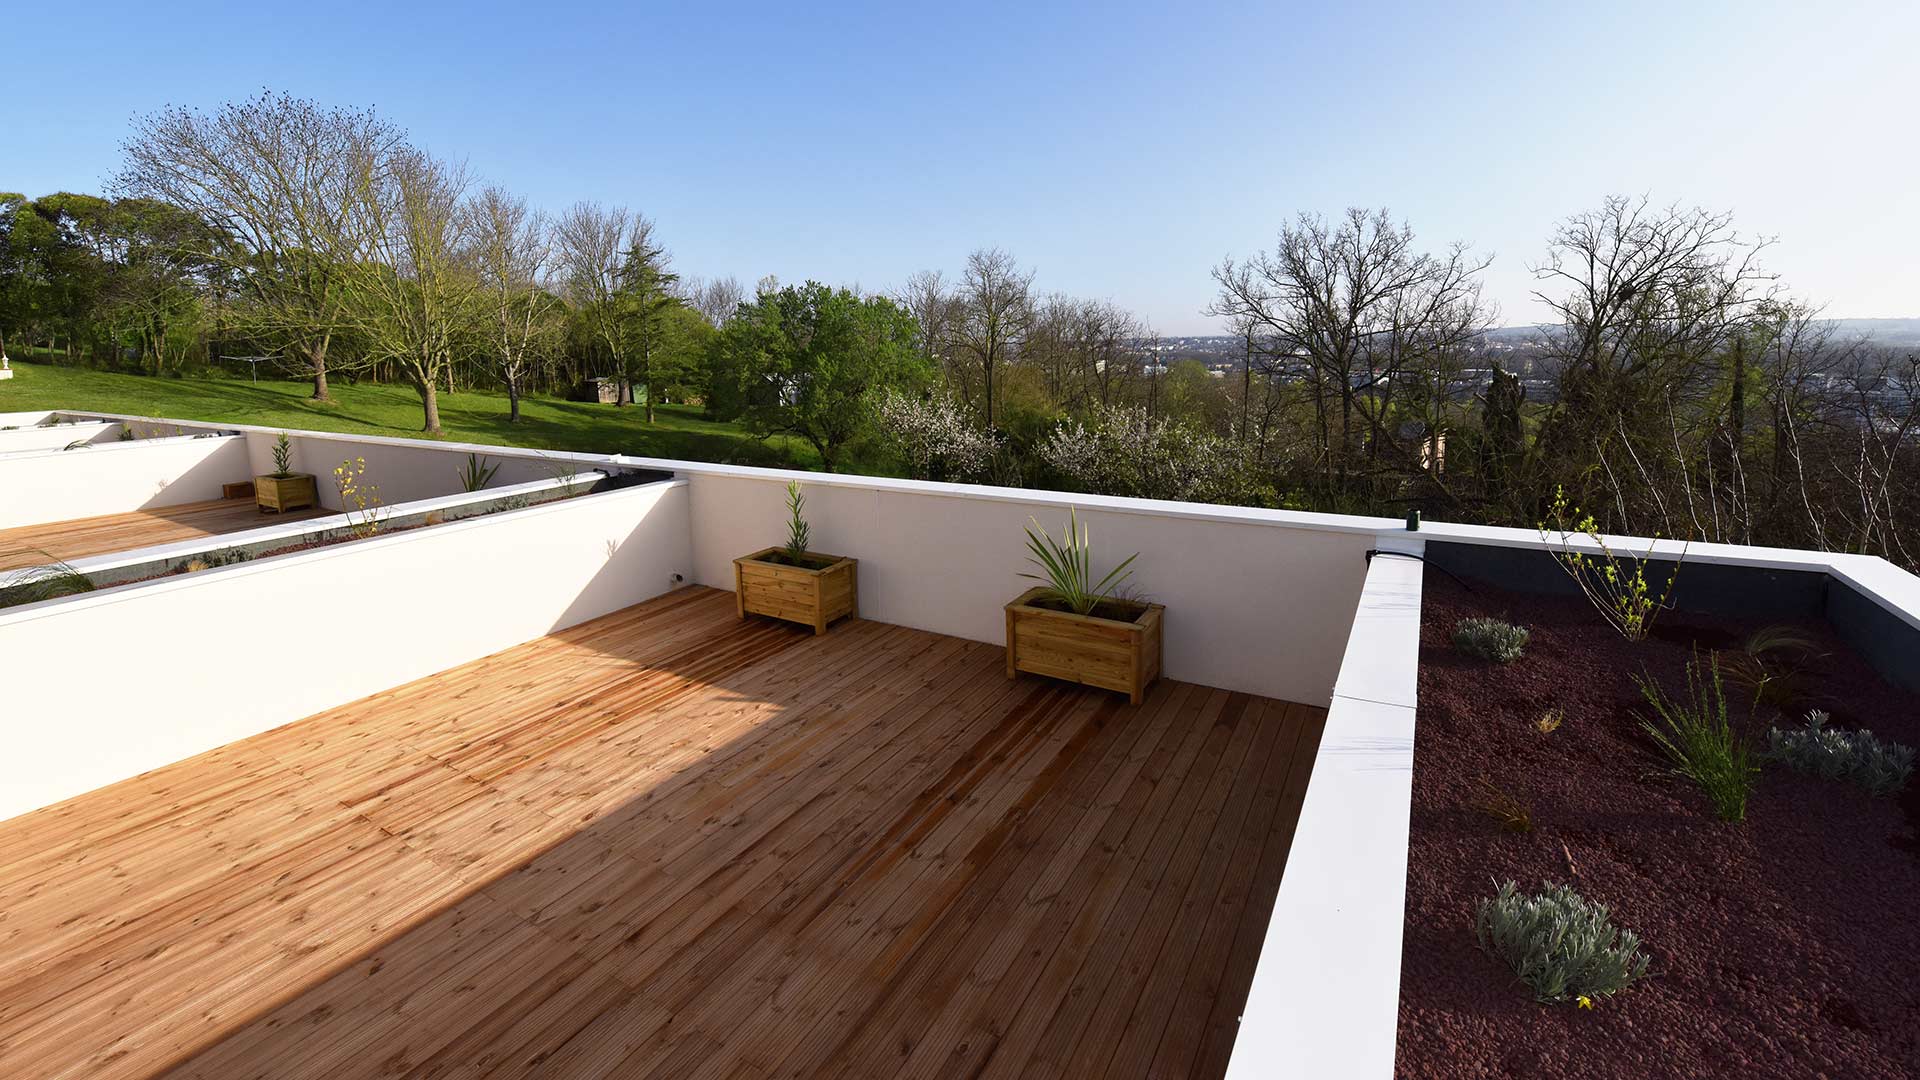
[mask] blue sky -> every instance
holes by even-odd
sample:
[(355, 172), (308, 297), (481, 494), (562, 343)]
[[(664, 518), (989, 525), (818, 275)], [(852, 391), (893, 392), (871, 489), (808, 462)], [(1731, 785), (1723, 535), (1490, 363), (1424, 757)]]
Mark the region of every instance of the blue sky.
[(12, 105), (0, 118), (0, 191), (98, 190), (114, 170), (129, 117), (170, 103), (209, 107), (268, 87), (339, 104), (375, 106), (425, 145), (555, 210), (581, 198), (628, 204), (657, 219), (682, 273), (894, 287), (919, 268), (954, 272), (972, 247), (1001, 245), (1037, 272), (1037, 287), (1122, 302), (1168, 333), (1209, 332), (1210, 267), (1265, 247), (1292, 213), (1385, 205), (1435, 248), (1460, 238), (1496, 259), (1484, 282), (1508, 324), (1541, 318), (1526, 265), (1541, 258), (1554, 221), (1616, 192), (1732, 211), (1744, 231), (1779, 237), (1768, 263), (1794, 291), (1842, 317), (1920, 316), (1920, 147), (1915, 121), (1920, 4), (1910, 2), (1578, 5), (1280, 4), (501, 5), (392, 1), (271, 9), (273, 5), (99, 4), (84, 8), (83, 27), (16, 39), (3, 72)]

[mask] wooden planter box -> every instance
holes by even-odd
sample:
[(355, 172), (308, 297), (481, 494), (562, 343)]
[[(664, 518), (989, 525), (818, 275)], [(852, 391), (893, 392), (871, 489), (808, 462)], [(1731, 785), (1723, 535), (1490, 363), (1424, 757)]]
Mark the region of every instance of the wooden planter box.
[(808, 558), (823, 561), (818, 568), (768, 561), (766, 557), (783, 552), (784, 548), (770, 547), (735, 560), (737, 606), (741, 619), (756, 613), (811, 626), (817, 635), (825, 633), (828, 624), (844, 616), (857, 616), (857, 559), (807, 551)]
[(1163, 605), (1128, 601), (1111, 602), (1135, 613), (1129, 620), (1083, 615), (1036, 606), (1031, 602), (1048, 594), (1044, 587), (1034, 587), (1006, 605), (1006, 666), (1009, 679), (1024, 671), (1126, 693), (1133, 704), (1140, 704), (1147, 689), (1161, 672)]
[(285, 477), (265, 475), (255, 477), (253, 488), (258, 509), (279, 512), (317, 506), (317, 490), (316, 477), (312, 474), (293, 474)]

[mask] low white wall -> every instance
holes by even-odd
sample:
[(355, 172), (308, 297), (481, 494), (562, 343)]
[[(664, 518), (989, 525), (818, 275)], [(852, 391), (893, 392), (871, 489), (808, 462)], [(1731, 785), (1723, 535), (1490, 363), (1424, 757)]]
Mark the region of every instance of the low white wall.
[(104, 443), (73, 451), (48, 451), (0, 458), (0, 528), (19, 527), (221, 498), (221, 484), (246, 479), (250, 473), (244, 436), (216, 436), (204, 438), (186, 437)]
[(64, 424), (41, 427), (22, 427), (12, 430), (0, 429), (0, 454), (63, 448), (76, 441), (92, 444), (119, 440), (124, 426), (116, 422), (87, 422), (73, 425)]
[(51, 411), (41, 410), (0, 412), (0, 428), (23, 428), (40, 424), (59, 415)]
[[(470, 452), (499, 467), (488, 485), (489, 489), (553, 478), (574, 469), (594, 468), (593, 464), (574, 466), (574, 455), (546, 455), (524, 449), (480, 448), (416, 440), (394, 439), (372, 440), (359, 436), (305, 432), (288, 433), (294, 470), (316, 474), (321, 504), (331, 509), (342, 509), (332, 470), (350, 459), (365, 459), (363, 482), (377, 485), (380, 500), (388, 505), (460, 493), (463, 489), (459, 478)], [(272, 469), (272, 449), (279, 433), (255, 429), (247, 433), (252, 470), (261, 474)]]
[[(66, 565), (103, 585), (148, 577), (162, 569), (198, 556), (241, 548), (265, 550), (356, 526), (357, 515), (339, 514), (288, 521), (263, 517), (263, 526), (68, 560)], [(382, 507), (378, 519), (382, 530), (398, 525), (416, 525), (429, 515), (438, 514), (445, 520), (480, 512), (474, 509), (487, 502), (519, 496), (531, 502), (544, 500), (562, 489), (572, 489), (581, 495), (606, 474), (591, 470), (569, 480), (542, 480)]]
[(0, 612), (0, 659), (7, 671), (0, 725), (8, 752), (0, 756), (0, 820), (492, 653), (661, 594), (690, 566), (687, 484), (667, 481)]
[(1273, 1077), (1333, 1077), (1387, 1080), (1394, 1075), (1412, 779), (1423, 564), (1391, 552), (1419, 554), (1420, 543), (1398, 538), (1372, 560), (1347, 642), (1345, 656), (1228, 1068), (1229, 1080), (1266, 1080)]
[(1033, 583), (1017, 575), (1029, 569), (1025, 529), (1032, 518), (1058, 536), (1073, 506), (1090, 534), (1097, 574), (1135, 551), (1133, 585), (1165, 605), (1165, 674), (1173, 678), (1317, 705), (1328, 703), (1377, 529), (1398, 524), (1384, 519), (1328, 518), (1325, 525), (1299, 525), (1280, 512), (1008, 489), (677, 464), (691, 480), (695, 580), (715, 587), (733, 589), (732, 559), (785, 540), (784, 484), (791, 478), (802, 481), (814, 549), (859, 559), (859, 613), (869, 618), (992, 643), (1004, 642), (1004, 604)]

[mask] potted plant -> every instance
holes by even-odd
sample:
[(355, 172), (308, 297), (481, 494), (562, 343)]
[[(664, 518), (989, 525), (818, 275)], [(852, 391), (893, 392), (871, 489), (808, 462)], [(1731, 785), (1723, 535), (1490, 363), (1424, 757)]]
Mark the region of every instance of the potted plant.
[(256, 504), (259, 509), (280, 512), (317, 506), (317, 483), (313, 474), (291, 472), (291, 445), (284, 431), (278, 437), (272, 449), (274, 468), (272, 473), (255, 477), (255, 492)]
[(735, 560), (737, 608), (741, 619), (753, 613), (811, 626), (817, 635), (825, 633), (828, 624), (843, 616), (857, 616), (857, 559), (809, 551), (810, 529), (803, 516), (804, 498), (797, 483), (788, 483), (787, 502), (790, 517), (788, 540), (784, 546), (770, 547)]
[(1123, 692), (1137, 705), (1161, 670), (1163, 605), (1117, 595), (1138, 553), (1131, 555), (1097, 581), (1093, 577), (1088, 536), (1072, 510), (1064, 537), (1056, 540), (1035, 521), (1026, 529), (1031, 560), (1043, 573), (1023, 573), (1019, 576), (1043, 582), (1006, 605), (1006, 665), (1008, 678), (1027, 672)]

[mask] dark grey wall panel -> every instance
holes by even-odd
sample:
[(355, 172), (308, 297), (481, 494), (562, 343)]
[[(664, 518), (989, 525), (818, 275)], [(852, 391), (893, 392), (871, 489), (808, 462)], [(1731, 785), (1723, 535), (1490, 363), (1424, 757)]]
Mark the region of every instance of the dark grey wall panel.
[(1857, 592), (1843, 581), (1832, 581), (1828, 590), (1825, 614), (1828, 621), (1844, 639), (1888, 681), (1904, 689), (1920, 691), (1920, 629), (1891, 612), (1874, 600)]
[[(1748, 618), (1802, 618), (1826, 615), (1830, 577), (1821, 571), (1785, 570), (1691, 562), (1682, 564), (1674, 589), (1673, 603), (1677, 610), (1700, 614)], [(1577, 595), (1580, 590), (1547, 550), (1429, 540), (1425, 548), (1428, 563), (1464, 578), (1484, 581), (1513, 591)], [(1673, 563), (1656, 559), (1648, 564), (1648, 580), (1657, 587), (1664, 583)]]

